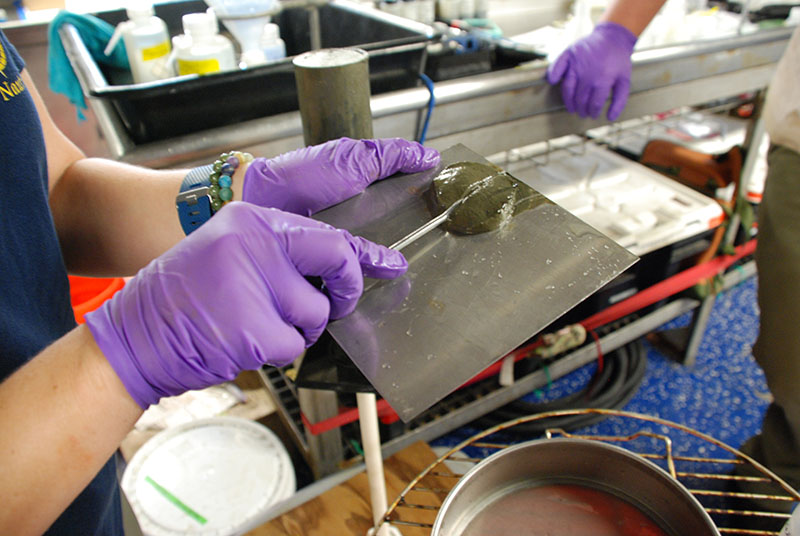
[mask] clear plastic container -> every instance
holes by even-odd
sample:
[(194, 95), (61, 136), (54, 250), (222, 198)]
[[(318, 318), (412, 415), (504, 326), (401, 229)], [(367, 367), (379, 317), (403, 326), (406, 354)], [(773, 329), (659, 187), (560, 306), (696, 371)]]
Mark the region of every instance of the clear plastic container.
[(129, 20), (119, 23), (104, 52), (109, 55), (121, 38), (124, 44), (129, 61), (133, 79), (135, 83), (148, 82), (171, 77), (173, 73), (166, 63), (170, 52), (170, 42), (167, 27), (163, 20), (155, 16), (152, 4), (146, 3), (138, 3), (127, 8), (126, 12)]
[(173, 38), (173, 43), (177, 75), (204, 74), (232, 70), (237, 68), (233, 43), (227, 38), (219, 34), (217, 20), (213, 13), (192, 13), (184, 15), (182, 19), (184, 34)]

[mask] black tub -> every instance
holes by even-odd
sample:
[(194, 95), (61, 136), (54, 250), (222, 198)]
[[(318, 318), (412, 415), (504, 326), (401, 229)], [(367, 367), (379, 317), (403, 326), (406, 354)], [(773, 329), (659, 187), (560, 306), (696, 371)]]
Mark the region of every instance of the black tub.
[[(279, 62), (250, 69), (226, 72), (197, 77), (184, 77), (143, 84), (133, 84), (130, 72), (97, 65), (87, 53), (71, 58), (74, 68), (82, 70), (99, 69), (106, 83), (93, 83), (85, 90), (89, 96), (106, 100), (113, 105), (132, 141), (141, 144), (299, 109), (291, 57), (311, 50), (310, 13), (307, 8), (289, 8), (274, 17), (287, 48), (287, 58)], [(345, 0), (335, 0), (319, 8), (321, 48), (358, 46), (368, 52), (371, 92), (375, 94), (412, 87), (418, 84), (418, 74), (423, 68), (427, 44), (435, 37), (431, 27), (387, 15), (379, 11)], [(181, 19), (182, 14), (205, 11), (208, 5), (202, 0), (155, 5), (156, 14), (166, 22), (171, 36), (182, 34)], [(123, 9), (96, 15), (114, 25), (127, 18)]]

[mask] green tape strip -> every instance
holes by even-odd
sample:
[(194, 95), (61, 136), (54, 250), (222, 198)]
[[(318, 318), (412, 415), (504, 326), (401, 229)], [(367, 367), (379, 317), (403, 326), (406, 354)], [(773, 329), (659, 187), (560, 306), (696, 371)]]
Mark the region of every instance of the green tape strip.
[(353, 448), (356, 452), (359, 455), (363, 456), (364, 454), (363, 450), (357, 440), (350, 438), (350, 443)]
[(202, 525), (207, 523), (207, 519), (195, 511), (176, 497), (170, 492), (162, 486), (156, 482), (149, 476), (145, 476), (145, 481), (151, 485), (163, 496), (195, 520)]

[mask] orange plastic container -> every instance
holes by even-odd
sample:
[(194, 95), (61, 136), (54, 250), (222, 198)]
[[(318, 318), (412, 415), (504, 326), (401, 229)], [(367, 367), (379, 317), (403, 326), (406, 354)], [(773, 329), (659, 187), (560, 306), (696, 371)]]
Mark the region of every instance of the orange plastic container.
[(84, 323), (84, 315), (96, 309), (104, 302), (111, 297), (124, 286), (125, 282), (123, 278), (95, 278), (89, 277), (69, 276), (71, 301), (76, 321), (80, 324)]

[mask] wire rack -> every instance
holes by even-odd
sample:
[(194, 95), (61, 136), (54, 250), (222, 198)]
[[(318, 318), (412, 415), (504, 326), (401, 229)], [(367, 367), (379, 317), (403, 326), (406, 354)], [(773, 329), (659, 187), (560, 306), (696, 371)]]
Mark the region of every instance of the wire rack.
[(592, 129), (580, 135), (569, 135), (558, 138), (546, 140), (522, 147), (517, 147), (488, 156), (488, 160), (513, 172), (513, 165), (519, 163), (531, 163), (537, 166), (545, 166), (550, 164), (551, 153), (563, 150), (578, 156), (586, 155), (586, 146), (591, 143), (612, 148), (621, 148), (623, 138), (635, 132), (644, 140), (651, 140), (664, 131), (663, 121), (667, 120), (672, 121), (689, 118), (700, 111), (706, 114), (705, 120), (714, 123), (719, 127), (716, 135), (723, 136), (727, 134), (730, 126), (714, 119), (714, 114), (723, 114), (729, 112), (746, 101), (741, 99), (732, 99), (723, 103), (705, 106), (685, 107), (662, 114), (657, 114), (616, 122), (600, 129)]
[(614, 443), (658, 465), (687, 488), (705, 508), (722, 535), (776, 536), (791, 515), (787, 513), (800, 498), (800, 494), (775, 474), (745, 454), (701, 432), (679, 424), (652, 416), (616, 410), (596, 409), (575, 409), (542, 413), (513, 420), (480, 432), (448, 450), (415, 477), (389, 507), (383, 518), (383, 523), (388, 523), (407, 536), (430, 534), (440, 507), (446, 496), (464, 474), (486, 457), (520, 440), (514, 428), (524, 428), (526, 423), (551, 420), (574, 415), (599, 414), (614, 420), (614, 429), (622, 432), (619, 436), (573, 435), (556, 428), (546, 430), (544, 437), (566, 436)]

